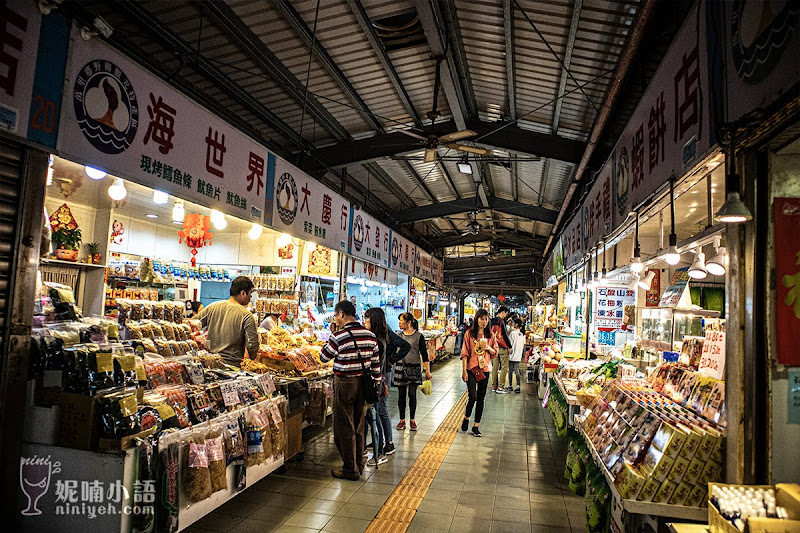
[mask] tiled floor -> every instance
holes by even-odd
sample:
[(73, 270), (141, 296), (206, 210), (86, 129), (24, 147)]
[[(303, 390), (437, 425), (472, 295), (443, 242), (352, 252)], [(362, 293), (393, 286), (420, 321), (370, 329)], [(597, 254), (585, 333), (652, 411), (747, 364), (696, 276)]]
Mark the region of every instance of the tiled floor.
[[(567, 451), (567, 440), (557, 437), (548, 411), (543, 409), (532, 386), (521, 394), (497, 395), (489, 391), (481, 429), (483, 438), (475, 438), (470, 434), (459, 433), (409, 527), (410, 532), (518, 532), (545, 533), (585, 531), (584, 502), (569, 491), (563, 473)], [(286, 474), (269, 476), (186, 530), (245, 533), (314, 533), (319, 532), (362, 533), (406, 472), (438, 425), (446, 416), (466, 388), (460, 377), (460, 360), (434, 365), (434, 390), (431, 397), (418, 393), (417, 431), (393, 431), (397, 453), (377, 470), (366, 468), (362, 480), (355, 482), (331, 479), (330, 469), (342, 465), (329, 429), (316, 431), (307, 444), (304, 462), (288, 462)], [(395, 389), (390, 398), (390, 414), (395, 424), (398, 417)]]

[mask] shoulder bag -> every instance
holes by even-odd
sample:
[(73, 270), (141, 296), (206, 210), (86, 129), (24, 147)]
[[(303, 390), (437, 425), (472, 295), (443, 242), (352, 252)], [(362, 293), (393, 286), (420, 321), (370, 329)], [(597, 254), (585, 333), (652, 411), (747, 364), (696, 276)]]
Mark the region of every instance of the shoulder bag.
[(377, 402), (378, 398), (378, 392), (375, 385), (377, 385), (370, 374), (367, 370), (355, 337), (349, 329), (347, 331), (355, 346), (362, 369), (362, 373), (359, 377), (364, 394), (366, 404), (373, 404)]

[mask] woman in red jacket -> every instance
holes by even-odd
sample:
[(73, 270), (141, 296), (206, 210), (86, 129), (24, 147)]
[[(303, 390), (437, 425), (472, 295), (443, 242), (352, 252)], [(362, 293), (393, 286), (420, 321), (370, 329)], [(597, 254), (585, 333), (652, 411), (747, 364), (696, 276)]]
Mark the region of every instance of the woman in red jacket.
[(491, 370), (491, 360), (497, 356), (497, 341), (489, 326), (489, 316), (487, 310), (481, 309), (476, 312), (473, 324), (465, 334), (461, 353), (462, 367), (462, 379), (467, 383), (468, 395), (469, 399), (466, 407), (465, 416), (461, 427), (462, 431), (467, 431), (472, 410), (477, 404), (472, 432), (475, 437), (482, 437), (479, 427), (483, 412), (485, 397), (489, 380), (488, 377)]

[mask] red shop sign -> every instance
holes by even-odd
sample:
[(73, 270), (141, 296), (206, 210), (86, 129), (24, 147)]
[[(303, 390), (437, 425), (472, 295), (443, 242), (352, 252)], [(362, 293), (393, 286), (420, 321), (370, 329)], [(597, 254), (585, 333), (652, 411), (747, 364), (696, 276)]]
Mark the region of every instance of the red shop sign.
[(790, 366), (800, 366), (800, 305), (800, 241), (797, 236), (800, 235), (800, 198), (774, 198), (774, 214), (775, 260), (777, 273), (776, 326), (778, 346), (778, 362)]

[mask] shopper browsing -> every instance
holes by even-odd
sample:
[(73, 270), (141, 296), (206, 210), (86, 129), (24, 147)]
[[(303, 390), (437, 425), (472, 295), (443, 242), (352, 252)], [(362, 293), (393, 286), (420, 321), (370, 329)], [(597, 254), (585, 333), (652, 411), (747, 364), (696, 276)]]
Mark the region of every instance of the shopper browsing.
[(254, 284), (247, 276), (239, 276), (232, 281), (230, 289), (230, 296), (228, 300), (214, 302), (201, 309), (196, 316), (207, 329), (208, 345), (209, 350), (214, 353), (219, 353), (227, 364), (236, 366), (240, 365), (245, 353), (252, 358), (257, 357), (259, 352), (259, 342), (255, 319), (246, 307), (250, 302)]
[(258, 327), (271, 331), (273, 328), (281, 325), (280, 315), (273, 313), (268, 313), (264, 319)]
[(506, 393), (510, 391), (506, 388), (506, 378), (508, 373), (509, 351), (511, 344), (507, 331), (505, 320), (509, 312), (508, 307), (502, 306), (498, 310), (496, 316), (491, 322), (491, 328), (497, 341), (498, 347), (498, 360), (492, 365), (491, 378), (491, 383), (493, 391), (499, 393)]
[(396, 363), (392, 384), (397, 387), (399, 392), (398, 405), (400, 413), (400, 420), (396, 427), (399, 431), (405, 429), (406, 400), (408, 400), (409, 413), (410, 417), (409, 428), (413, 431), (417, 430), (417, 425), (415, 419), (417, 388), (422, 382), (422, 369), (424, 365), (425, 379), (431, 380), (429, 357), (427, 351), (426, 342), (423, 336), (418, 330), (418, 323), (411, 313), (402, 313), (399, 317), (399, 323), (401, 330), (400, 337), (410, 345), (410, 350), (404, 358)]
[(336, 304), (334, 317), (338, 330), (330, 336), (328, 342), (320, 353), (320, 358), (324, 363), (334, 359), (334, 394), (333, 419), (334, 441), (343, 461), (342, 469), (330, 471), (333, 477), (350, 480), (358, 480), (364, 468), (364, 426), (366, 409), (365, 392), (361, 377), (367, 371), (377, 385), (380, 379), (380, 348), (374, 334), (358, 322), (355, 317), (356, 311), (354, 304), (346, 299)]
[[(392, 368), (393, 364), (403, 359), (411, 349), (410, 344), (390, 330), (386, 322), (384, 311), (380, 308), (370, 308), (365, 313), (364, 326), (375, 334), (380, 348), (381, 372), (381, 382), (388, 387), (381, 387), (382, 392), (376, 405), (377, 419), (378, 456), (377, 464), (381, 464), (387, 461), (387, 456), (395, 453), (390, 417), (388, 411), (388, 400), (389, 390), (388, 385), (391, 381)], [(366, 462), (368, 466), (372, 466), (376, 463), (374, 458)]]
[(473, 436), (482, 437), (479, 427), (482, 416), (489, 379), (487, 375), (493, 365), (490, 361), (497, 358), (497, 342), (489, 326), (489, 316), (487, 310), (480, 309), (476, 312), (473, 326), (466, 332), (461, 354), (462, 366), (462, 379), (467, 383), (468, 399), (464, 419), (461, 427), (462, 431), (467, 431), (471, 414), (474, 406), (475, 410), (474, 424), (472, 430)]
[(513, 387), (513, 376), (517, 375), (517, 386), (514, 392), (521, 393), (522, 373), (520, 366), (523, 356), (525, 345), (525, 334), (522, 332), (523, 324), (520, 319), (516, 319), (513, 323), (511, 331), (509, 335), (511, 340), (511, 350), (509, 356), (509, 375), (508, 373), (509, 392)]

